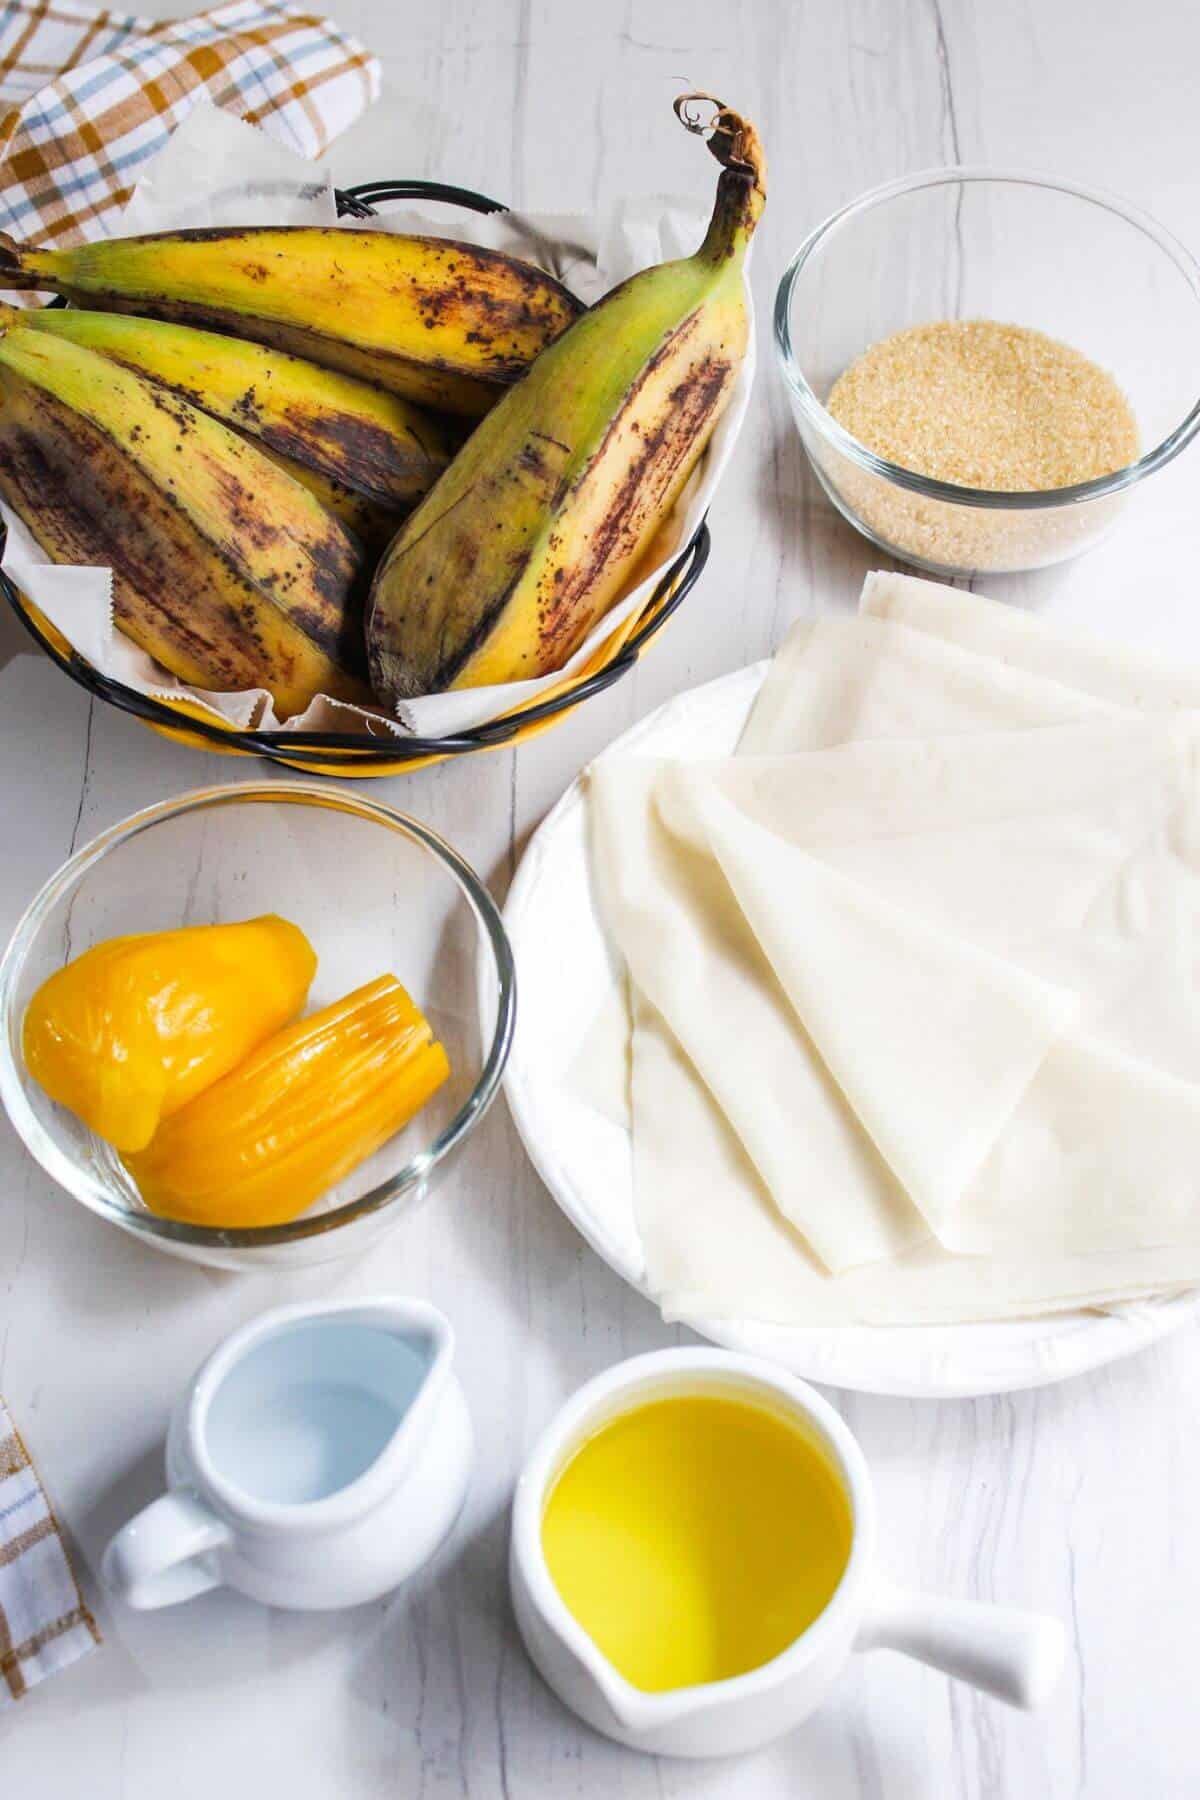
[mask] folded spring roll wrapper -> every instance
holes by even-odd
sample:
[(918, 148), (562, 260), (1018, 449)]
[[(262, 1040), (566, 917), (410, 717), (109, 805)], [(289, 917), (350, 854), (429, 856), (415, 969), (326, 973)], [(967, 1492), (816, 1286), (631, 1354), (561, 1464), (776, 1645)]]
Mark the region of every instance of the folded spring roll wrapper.
[[(1200, 895), (1186, 823), (1197, 816), (1193, 714), (1175, 724), (1150, 722), (866, 747), (788, 760), (819, 782), (823, 766), (850, 759), (870, 797), (890, 786), (889, 759), (904, 766), (895, 809), (879, 815), (875, 840), (857, 842), (859, 868), (854, 877), (748, 818), (712, 778), (674, 767), (663, 778), (674, 790), (672, 813), (689, 809), (837, 1088), (943, 1246), (959, 1252), (1018, 1254), (1041, 1248), (1080, 1254), (1200, 1241), (1200, 1036), (1191, 1002), (1194, 931)], [(1051, 813), (1077, 788), (1076, 854), (1026, 859), (1014, 819), (1005, 819), (1005, 851), (1020, 872), (1028, 917), (1010, 916), (1002, 870), (976, 853), (981, 835), (956, 832), (955, 786), (967, 814), (1015, 804), (1013, 777), (1023, 765), (1036, 840)], [(777, 762), (774, 819), (802, 839), (805, 810), (794, 770)], [(967, 911), (1006, 956), (959, 935), (954, 901), (967, 890)], [(911, 812), (941, 819), (923, 841), (909, 827)], [(950, 905), (936, 890), (941, 870), (949, 874)], [(915, 892), (905, 893), (917, 843)]]
[(987, 658), (994, 664), (1055, 680), (1125, 710), (1153, 713), (1200, 708), (1200, 669), (1177, 664), (1150, 653), (1079, 636), (1061, 629), (1017, 608), (921, 578), (877, 570), (866, 577), (860, 598), (860, 614), (901, 624), (950, 645)]
[(1017, 1318), (1146, 1297), (1200, 1279), (1200, 1249), (1189, 1247), (1081, 1256), (966, 1257), (951, 1254), (929, 1239), (899, 1258), (828, 1277), (800, 1234), (780, 1215), (741, 1145), (674, 1037), (642, 996), (635, 995), (633, 1051), (637, 1077), (633, 1092), (637, 1212), (650, 1284), (666, 1318), (751, 1318), (787, 1326), (908, 1325)]
[[(924, 1237), (928, 1225), (855, 1117), (841, 1102), (834, 1083), (707, 850), (694, 851), (666, 827), (652, 798), (659, 768), (648, 760), (600, 760), (591, 773), (594, 867), (606, 918), (633, 978), (674, 1032), (737, 1132), (779, 1208), (832, 1271), (894, 1255)], [(854, 732), (881, 739), (909, 729), (918, 703), (927, 719), (964, 731), (972, 698), (996, 708), (990, 665), (902, 628), (844, 618), (803, 626), (781, 653), (813, 698), (814, 735), (835, 746)], [(1065, 688), (1006, 673), (999, 684), (1019, 723), (1075, 720), (1090, 704)], [(758, 741), (796, 748), (801, 719), (790, 714)], [(1043, 1052), (1055, 1031), (1056, 1009), (1047, 1013), (1040, 1042)], [(780, 1118), (797, 1120), (797, 1133), (780, 1133)], [(887, 655), (893, 641), (902, 651), (895, 666)], [(746, 1046), (753, 1046), (753, 1075), (747, 1068)], [(957, 680), (947, 681), (947, 665), (957, 665)]]
[[(1014, 674), (978, 655), (965, 655), (924, 632), (877, 621), (837, 618), (801, 622), (791, 630), (772, 663), (738, 747), (738, 755), (781, 753), (839, 745), (857, 738), (919, 736), (924, 722), (933, 717), (940, 732), (975, 731), (992, 726), (1003, 729), (1119, 714), (1119, 710), (1059, 682), (1031, 681), (1019, 671)], [(576, 1061), (573, 1084), (583, 1097), (605, 1089), (603, 1111), (629, 1124), (628, 1112), (614, 1113), (621, 1087), (611, 1068), (611, 1016), (595, 1022)]]
[(1129, 709), (1077, 687), (1065, 678), (1013, 667), (901, 621), (862, 615), (801, 621), (793, 627), (775, 655), (738, 746), (738, 755), (779, 754), (823, 748), (875, 737), (898, 738), (993, 729), (1017, 729), (1120, 713)]
[[(838, 1091), (710, 854), (693, 850), (663, 826), (652, 801), (660, 766), (652, 761), (618, 760), (598, 764), (592, 775), (593, 856), (603, 911), (627, 964), (633, 986), (662, 1014), (752, 1160), (776, 1205), (831, 1270), (895, 1255), (927, 1234), (923, 1220)], [(644, 1074), (634, 1033), (633, 1077), (635, 1178), (647, 1196), (639, 1166)]]
[[(1044, 981), (1082, 994), (1087, 1023), (1106, 1017), (1128, 1051), (1161, 1061), (1184, 1079), (1200, 1068), (1200, 1033), (1194, 1028), (1188, 948), (1200, 898), (1196, 828), (1200, 714), (1183, 714), (1163, 720), (1124, 719), (1023, 732), (857, 744), (826, 752), (658, 766), (654, 798), (664, 825), (694, 850), (711, 849), (720, 820), (759, 828), (752, 847), (768, 858), (790, 844), (886, 904), (903, 909), (940, 939), (959, 937)], [(1158, 1036), (1145, 1008), (1170, 1004), (1173, 1036)], [(1156, 967), (1175, 982), (1168, 992), (1146, 993), (1146, 980)], [(781, 883), (805, 876), (789, 864), (774, 871)]]
[[(633, 1039), (636, 1189), (650, 1277), (669, 1311), (731, 1313), (779, 1320), (1004, 1317), (1164, 1290), (1195, 1278), (1186, 1246), (1102, 1255), (1064, 1255), (1051, 1234), (1050, 1259), (1037, 1246), (1023, 1246), (1019, 1259), (953, 1257), (928, 1242), (903, 1260), (903, 1287), (890, 1289), (885, 1271), (858, 1271), (853, 1294), (824, 1276), (793, 1226), (823, 1234), (845, 1217), (843, 1189), (826, 1184), (826, 1161), (812, 1156), (802, 1130), (791, 1134), (802, 1169), (791, 1177), (790, 1193), (808, 1201), (785, 1213), (721, 1113), (719, 1087), (706, 1086), (685, 1050), (690, 1019), (679, 1013), (670, 1028), (642, 995)], [(1120, 702), (1150, 710), (1190, 701), (1189, 684), (1136, 658), (1122, 690), (1105, 654), (1096, 675), (1085, 653), (1075, 671), (1068, 646), (1056, 641), (1053, 677), (1033, 676), (899, 625), (822, 621), (797, 628), (777, 659), (743, 741), (755, 750), (789, 749), (852, 737), (875, 737), (1116, 717)], [(1084, 1044), (1094, 1059), (1081, 1086), (1079, 1063), (1064, 1059), (1053, 1071), (1061, 1104), (1094, 1100), (1109, 1077), (1146, 1119), (1159, 1103), (1187, 1122), (1192, 1098), (1155, 1074), (1146, 1093), (1139, 1092), (1140, 1072), (1110, 1046)], [(1048, 811), (1037, 830), (1029, 817), (1019, 823), (1024, 842), (1037, 848), (1038, 883), (1012, 861), (1012, 823), (991, 819), (980, 841), (1000, 844), (992, 860), (996, 894), (1025, 901), (1030, 924), (1043, 926), (1046, 885), (1063, 850), (1059, 817)], [(1076, 986), (1104, 989), (1104, 963), (1129, 959), (1122, 933), (1107, 943), (1096, 930), (1071, 975)], [(883, 1211), (894, 1256), (903, 1240), (919, 1244), (921, 1227), (891, 1184)], [(669, 959), (677, 942), (676, 891), (658, 922), (658, 941)], [(860, 1171), (872, 1161), (849, 1129), (840, 1147), (846, 1165)], [(729, 972), (719, 967), (706, 973), (708, 1003), (721, 1011)], [(678, 1258), (703, 1258), (713, 1250), (707, 1285), (679, 1272)], [(1104, 872), (1104, 853), (1088, 846), (1070, 841), (1068, 858)], [(627, 776), (635, 803), (654, 810), (648, 773)], [(1164, 1207), (1179, 1153), (1170, 1151), (1160, 1123)], [(760, 1064), (791, 1107), (800, 1088), (780, 1078), (773, 1056)], [(758, 1243), (766, 1259), (755, 1281), (734, 1273)], [(1126, 1006), (1127, 1041), (1140, 1053), (1138, 1007)], [(702, 1135), (695, 1109), (707, 1109), (711, 1156), (696, 1158)], [(1094, 877), (1057, 887), (1077, 907)], [(944, 893), (961, 924), (962, 882)], [(857, 853), (844, 836), (838, 853), (850, 873)], [(1151, 1014), (1155, 982), (1142, 980), (1139, 989)], [(869, 1236), (874, 1221), (857, 1218), (854, 1232)], [(670, 834), (655, 815), (643, 832)], [(1098, 882), (1098, 892), (1120, 895), (1120, 884)], [(686, 989), (659, 981), (669, 1001)], [(653, 914), (663, 897), (640, 893)], [(979, 603), (955, 593), (954, 604), (970, 609)], [(1074, 675), (1101, 692), (1071, 688)], [(610, 803), (629, 814), (611, 786)], [(1143, 1182), (1152, 1174), (1139, 1157)], [(737, 1053), (733, 1034), (726, 1062)]]
[(570, 1062), (567, 1083), (573, 1094), (602, 1117), (619, 1128), (629, 1131), (631, 1118), (632, 1037), (631, 1001), (632, 997), (628, 971), (622, 967), (615, 986), (610, 990)]

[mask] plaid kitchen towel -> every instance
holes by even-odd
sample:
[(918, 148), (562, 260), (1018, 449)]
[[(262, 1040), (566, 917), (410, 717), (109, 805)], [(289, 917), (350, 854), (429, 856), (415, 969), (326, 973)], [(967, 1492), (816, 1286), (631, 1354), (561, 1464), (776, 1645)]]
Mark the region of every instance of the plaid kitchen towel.
[(241, 116), (307, 157), (316, 158), (359, 117), (380, 91), (380, 65), (363, 47), (328, 21), (272, 0), (243, 0), (178, 21), (159, 22), (61, 0), (0, 0), (0, 228), (23, 241), (65, 244), (110, 233), (144, 166), (200, 98)]
[(75, 1661), (101, 1640), (94, 1620), (83, 1603), (56, 1522), (24, 1446), (0, 1400), (0, 1711), (20, 1698), (40, 1680)]

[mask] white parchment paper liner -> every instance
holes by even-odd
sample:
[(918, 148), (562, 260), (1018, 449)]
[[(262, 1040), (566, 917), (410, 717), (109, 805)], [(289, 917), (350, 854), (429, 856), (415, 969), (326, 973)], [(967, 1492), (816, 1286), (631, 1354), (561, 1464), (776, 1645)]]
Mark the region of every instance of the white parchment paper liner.
[[(215, 693), (183, 686), (113, 626), (111, 570), (51, 565), (10, 509), (0, 502), (9, 535), (2, 567), (77, 651), (104, 675), (157, 699), (186, 699), (238, 729), (345, 732), (440, 737), (462, 732), (529, 703), (584, 665), (617, 629), (642, 610), (665, 570), (696, 531), (708, 508), (744, 420), (756, 357), (752, 339), (733, 394), (693, 480), (630, 591), (623, 595), (560, 671), (537, 679), (407, 701), (396, 719), (319, 696), (303, 713), (281, 723), (266, 689)], [(338, 223), (329, 174), (224, 111), (200, 104), (145, 171), (122, 218), (122, 232), (137, 233), (214, 225)], [(546, 268), (589, 305), (637, 269), (693, 252), (703, 235), (708, 208), (659, 196), (615, 208), (606, 219), (574, 214), (476, 214), (455, 208), (391, 209), (368, 228), (444, 235), (522, 256)]]

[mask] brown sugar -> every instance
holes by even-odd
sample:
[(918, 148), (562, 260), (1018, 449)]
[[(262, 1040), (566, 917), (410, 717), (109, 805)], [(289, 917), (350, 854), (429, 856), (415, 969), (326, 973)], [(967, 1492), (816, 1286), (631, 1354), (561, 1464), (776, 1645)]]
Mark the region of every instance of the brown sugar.
[(955, 485), (1002, 492), (1047, 491), (1091, 480), (1127, 466), (1139, 454), (1139, 433), (1131, 407), (1114, 379), (1082, 353), (1034, 329), (986, 320), (936, 322), (904, 329), (872, 345), (845, 370), (828, 394), (827, 411), (857, 440), (878, 455), (913, 472)]

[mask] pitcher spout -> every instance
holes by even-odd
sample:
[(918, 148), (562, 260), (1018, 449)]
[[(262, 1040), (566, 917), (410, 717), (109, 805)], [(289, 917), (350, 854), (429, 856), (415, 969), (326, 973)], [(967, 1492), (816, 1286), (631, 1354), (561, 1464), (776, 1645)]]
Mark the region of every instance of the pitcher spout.
[(384, 1295), (355, 1301), (334, 1302), (319, 1310), (331, 1317), (351, 1317), (389, 1332), (409, 1344), (425, 1361), (431, 1375), (453, 1356), (454, 1334), (448, 1318), (428, 1302), (397, 1296)]
[(454, 1411), (450, 1389), (457, 1386), (452, 1370), (455, 1341), (452, 1327), (442, 1312), (422, 1301), (382, 1295), (348, 1307), (341, 1316), (350, 1317), (393, 1340), (398, 1349), (391, 1373), (396, 1386), (397, 1427), (384, 1456), (395, 1474), (414, 1465), (428, 1453), (431, 1441), (440, 1435), (440, 1415), (448, 1403)]

